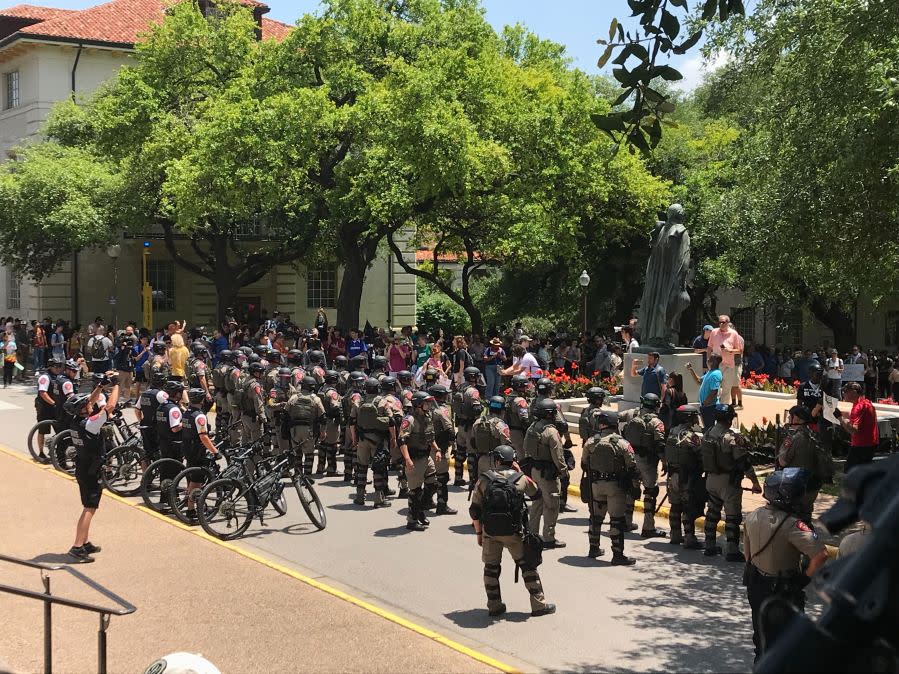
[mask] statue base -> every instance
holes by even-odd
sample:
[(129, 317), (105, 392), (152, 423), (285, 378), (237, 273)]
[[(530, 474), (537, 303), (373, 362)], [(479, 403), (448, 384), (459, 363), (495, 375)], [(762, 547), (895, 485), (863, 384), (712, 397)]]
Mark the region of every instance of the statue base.
[(628, 402), (639, 402), (642, 386), (642, 377), (630, 377), (632, 363), (635, 359), (642, 361), (636, 365), (638, 370), (647, 363), (646, 354), (657, 350), (660, 354), (660, 364), (669, 376), (673, 373), (682, 374), (683, 388), (689, 403), (697, 403), (699, 387), (694, 381), (686, 367), (687, 362), (691, 363), (697, 375), (701, 377), (704, 371), (702, 365), (702, 354), (694, 353), (690, 348), (683, 348), (671, 349), (672, 353), (666, 353), (657, 347), (641, 347), (637, 352), (624, 354), (623, 399)]

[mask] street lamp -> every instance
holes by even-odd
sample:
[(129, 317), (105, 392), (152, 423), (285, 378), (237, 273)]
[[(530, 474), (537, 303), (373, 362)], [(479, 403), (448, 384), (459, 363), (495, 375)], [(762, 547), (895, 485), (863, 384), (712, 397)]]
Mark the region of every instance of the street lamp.
[(122, 245), (117, 243), (107, 247), (106, 252), (108, 256), (112, 259), (113, 265), (114, 282), (113, 293), (109, 299), (109, 303), (112, 309), (112, 315), (113, 319), (112, 324), (114, 328), (118, 328), (117, 315), (118, 274), (118, 260), (122, 251)]
[(585, 269), (578, 278), (578, 282), (582, 290), (583, 300), (583, 332), (586, 336), (587, 330), (587, 291), (590, 281), (590, 277)]

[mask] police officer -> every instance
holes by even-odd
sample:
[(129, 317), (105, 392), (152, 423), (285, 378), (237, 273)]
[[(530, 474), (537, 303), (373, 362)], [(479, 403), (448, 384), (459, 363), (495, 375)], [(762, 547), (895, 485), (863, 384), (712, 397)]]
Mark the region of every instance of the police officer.
[(742, 556), (739, 551), (740, 525), (742, 521), (742, 479), (744, 475), (751, 480), (753, 493), (761, 493), (762, 489), (746, 451), (744, 438), (732, 430), (731, 426), (736, 414), (732, 406), (717, 404), (715, 410), (715, 424), (702, 441), (701, 448), (703, 467), (706, 473), (706, 486), (708, 493), (708, 505), (705, 521), (705, 556), (713, 556), (721, 553), (721, 548), (716, 543), (717, 525), (721, 518), (722, 507), (725, 513), (726, 560), (731, 561), (742, 561)]
[(291, 441), (289, 420), (286, 411), (287, 403), (295, 391), (291, 384), (291, 370), (285, 366), (277, 369), (278, 377), (276, 385), (269, 391), (266, 412), (268, 423), (273, 430), (275, 443), (280, 454), (289, 450)]
[(145, 454), (147, 458), (145, 467), (158, 458), (159, 450), (158, 435), (156, 429), (156, 413), (160, 404), (165, 403), (165, 395), (162, 390), (165, 381), (161, 372), (154, 372), (148, 382), (147, 388), (142, 391), (135, 405), (135, 411), (139, 424), (139, 429)]
[(302, 457), (303, 474), (311, 477), (317, 443), (323, 438), (324, 430), (325, 410), (320, 398), (315, 393), (317, 383), (316, 379), (310, 375), (305, 375), (300, 383), (300, 389), (291, 396), (286, 406), (286, 410), (289, 421), (292, 445), (298, 457)]
[(356, 422), (356, 415), (363, 398), (366, 376), (362, 371), (353, 371), (349, 376), (347, 382), (348, 391), (341, 398), (342, 416), (344, 420), (343, 458), (344, 466), (343, 481), (355, 484), (355, 470), (356, 444), (357, 440), (354, 426)]
[(309, 366), (307, 374), (311, 375), (316, 380), (316, 384), (319, 389), (324, 384), (326, 371), (325, 360), (325, 355), (321, 350), (315, 349), (308, 352), (308, 356)]
[(265, 397), (261, 381), (265, 372), (264, 366), (258, 361), (249, 363), (248, 370), (249, 376), (244, 383), (241, 402), (242, 439), (244, 443), (252, 443), (262, 438), (262, 425), (265, 418)]
[[(644, 516), (641, 534), (643, 538), (666, 537), (666, 533), (655, 527), (655, 512), (657, 497), (659, 493), (658, 476), (660, 457), (664, 452), (665, 432), (664, 424), (657, 414), (660, 404), (659, 397), (651, 392), (640, 397), (641, 408), (629, 410), (620, 415), (623, 436), (631, 445), (635, 452), (637, 465), (643, 487), (643, 500)], [(627, 519), (629, 531), (634, 529), (633, 516), (635, 493), (631, 491), (627, 503)]]
[(350, 366), (352, 370), (367, 373), (369, 372), (369, 366), (367, 354), (361, 353), (353, 357), (350, 361)]
[(349, 389), (348, 385), (350, 373), (348, 366), (348, 358), (344, 355), (339, 355), (334, 358), (333, 365), (334, 369), (338, 372), (338, 382), (337, 387), (338, 393), (343, 397)]
[[(158, 405), (156, 409), (155, 421), (157, 440), (161, 458), (173, 459), (179, 462), (183, 460), (182, 442), (183, 414), (180, 404), (185, 387), (181, 381), (169, 380), (164, 383), (162, 389), (162, 395), (157, 395)], [(170, 481), (178, 474), (178, 469), (166, 465), (164, 470), (159, 473), (162, 481)], [(161, 489), (159, 502), (161, 506), (168, 508), (166, 489)]]
[(335, 477), (339, 475), (337, 468), (337, 456), (341, 425), (343, 421), (341, 401), (337, 388), (339, 381), (339, 373), (334, 370), (325, 370), (325, 383), (321, 388), (318, 395), (324, 406), (326, 419), (323, 428), (324, 436), (319, 446), (319, 460), (316, 475), (326, 474), (327, 477)]
[[(380, 394), (377, 405), (380, 409), (379, 413), (392, 419), (393, 427), (391, 431), (390, 454), (390, 468), (395, 469), (398, 475), (399, 492), (398, 498), (408, 498), (408, 487), (405, 472), (405, 464), (397, 441), (397, 436), (404, 414), (403, 403), (400, 398), (398, 382), (394, 376), (382, 374), (378, 380), (380, 385)], [(388, 488), (386, 493), (392, 497), (397, 492)]]
[(64, 404), (64, 410), (71, 419), (72, 442), (76, 450), (75, 475), (78, 485), (83, 509), (76, 526), (76, 533), (74, 542), (68, 553), (76, 563), (87, 563), (95, 561), (91, 555), (101, 551), (100, 547), (89, 542), (91, 521), (99, 505), (102, 492), (100, 479), (103, 451), (103, 440), (101, 434), (103, 426), (109, 418), (110, 411), (115, 409), (119, 398), (118, 377), (116, 371), (109, 371), (105, 374), (112, 386), (105, 406), (100, 407), (99, 402), (103, 393), (103, 383), (98, 384), (89, 395), (71, 395)]
[(410, 414), (412, 407), (411, 402), (412, 396), (415, 391), (414, 378), (413, 374), (407, 370), (403, 370), (396, 373), (396, 377), (400, 390), (400, 396), (403, 408), (405, 414)]
[(220, 437), (224, 436), (225, 430), (231, 425), (231, 412), (227, 397), (226, 379), (233, 364), (233, 352), (226, 349), (218, 353), (218, 365), (211, 372), (214, 394), (214, 399), (216, 410), (216, 434)]
[(291, 370), (291, 382), (295, 389), (299, 387), (302, 379), (306, 374), (306, 370), (304, 366), (304, 357), (302, 352), (297, 349), (292, 349), (288, 351), (287, 358), (287, 365)]
[(467, 454), (472, 445), (472, 431), (474, 422), (481, 414), (483, 410), (483, 405), (481, 393), (478, 388), (480, 376), (480, 370), (475, 367), (468, 367), (463, 370), (464, 380), (461, 389), (454, 394), (456, 427), (456, 444), (453, 456), (455, 461), (455, 477), (454, 486), (463, 486), (468, 483), (464, 478), (464, 466), (467, 458)]
[[(493, 396), (488, 401), (488, 414), (480, 417), (475, 422), (472, 429), (472, 451), (468, 453), (469, 469), (469, 476), (477, 475), (477, 477), (493, 467), (490, 455), (494, 448), (500, 445), (511, 445), (510, 428), (502, 418), (505, 410), (505, 399), (501, 396)], [(474, 480), (470, 487), (474, 488)]]
[(789, 429), (784, 435), (778, 453), (777, 462), (779, 467), (796, 467), (806, 469), (809, 474), (807, 489), (796, 505), (798, 515), (810, 524), (814, 504), (821, 486), (826, 482), (832, 480), (833, 474), (832, 459), (809, 429), (808, 425), (812, 418), (807, 408), (799, 404), (789, 410)]
[(142, 367), (145, 379), (149, 381), (153, 371), (158, 371), (162, 373), (164, 379), (168, 379), (171, 373), (169, 365), (166, 358), (166, 345), (162, 342), (153, 342), (151, 349), (151, 354), (145, 362)]
[(529, 389), (529, 380), (525, 375), (517, 374), (511, 377), (511, 394), (506, 398), (505, 415), (505, 420), (510, 430), (510, 439), (509, 444), (515, 449), (517, 454), (523, 456), (523, 443), (525, 434), (531, 423), (530, 410), (530, 404), (527, 396)]
[(380, 404), (380, 384), (376, 379), (370, 378), (365, 381), (365, 396), (355, 413), (355, 423), (350, 426), (353, 433), (356, 450), (356, 496), (353, 502), (358, 505), (364, 505), (367, 475), (369, 464), (372, 468), (374, 495), (374, 507), (389, 507), (391, 503), (387, 499), (387, 479), (390, 457), (390, 443), (395, 440), (395, 430), (392, 413), (383, 413)]
[[(557, 404), (556, 406), (555, 423), (563, 440), (563, 455), (568, 471), (561, 477), (560, 496), (560, 512), (574, 512), (576, 509), (567, 505), (568, 489), (570, 482), (570, 472), (575, 466), (574, 454), (569, 450), (573, 446), (567, 422)], [(530, 408), (531, 418), (534, 418), (534, 409), (539, 402), (547, 399), (552, 400), (555, 385), (549, 378), (540, 378), (535, 385), (536, 394)]]
[(229, 441), (232, 447), (240, 446), (242, 437), (242, 423), (234, 423), (242, 420), (242, 407), (241, 403), (244, 389), (248, 379), (242, 370), (242, 363), (246, 362), (246, 355), (238, 350), (228, 368), (225, 384), (231, 423), (229, 434)]
[(665, 442), (665, 459), (668, 475), (667, 489), (670, 503), (669, 522), (671, 530), (670, 544), (682, 544), (685, 549), (697, 549), (701, 547), (695, 534), (695, 520), (701, 515), (704, 498), (698, 502), (695, 496), (697, 490), (704, 491), (702, 487), (702, 464), (700, 447), (703, 438), (698, 405), (680, 405), (674, 413), (672, 428)]
[(436, 511), (437, 515), (455, 515), (457, 511), (448, 505), (449, 464), (448, 459), (455, 435), (451, 418), (451, 412), (448, 402), (449, 391), (444, 385), (435, 384), (427, 390), (435, 399), (434, 408), (432, 412), (437, 450), (431, 454), (435, 465), (437, 488), (437, 500)]
[(203, 412), (207, 412), (212, 408), (214, 388), (207, 363), (211, 358), (206, 344), (201, 341), (194, 341), (191, 345), (191, 356), (188, 360), (185, 373), (188, 388), (200, 388), (205, 391), (206, 397), (203, 407)]
[[(182, 450), (187, 468), (202, 468), (206, 466), (206, 452), (218, 456), (218, 451), (209, 437), (209, 424), (208, 419), (203, 409), (207, 401), (207, 390), (200, 388), (190, 388), (187, 393), (189, 405), (183, 416), (183, 425), (181, 434)], [(190, 523), (197, 523), (196, 506), (192, 495), (203, 486), (203, 482), (189, 482), (187, 488), (187, 500), (186, 515)]]
[(401, 454), (405, 463), (405, 472), (408, 482), (408, 496), (407, 529), (415, 531), (423, 531), (429, 524), (424, 507), (426, 496), (424, 490), (425, 485), (436, 492), (436, 469), (431, 456), (433, 451), (440, 458), (440, 451), (435, 442), (434, 422), (431, 412), (434, 399), (428, 392), (418, 391), (412, 395), (412, 413), (403, 418), (398, 435), (398, 442)]
[[(39, 374), (37, 385), (37, 394), (35, 405), (37, 422), (47, 421), (58, 422), (64, 401), (58, 388), (57, 380), (61, 375), (64, 361), (52, 356), (47, 362), (47, 371)], [(37, 460), (42, 463), (49, 463), (49, 459), (45, 453), (45, 434), (41, 432), (36, 436), (39, 449)]]
[[(804, 589), (810, 579), (827, 560), (826, 548), (813, 529), (797, 514), (808, 488), (809, 472), (802, 468), (791, 467), (771, 474), (766, 479), (763, 494), (768, 503), (747, 515), (744, 526), (745, 533), (744, 554), (747, 564), (744, 580), (751, 609), (756, 662), (762, 654), (761, 606), (769, 597), (780, 597), (790, 601), (797, 610), (804, 611), (805, 601)], [(765, 632), (765, 646), (769, 647), (780, 631), (774, 630)], [(802, 554), (811, 560), (803, 573), (800, 565)]]
[(612, 565), (633, 565), (635, 560), (624, 555), (625, 507), (631, 484), (638, 470), (635, 462), (633, 447), (617, 433), (619, 420), (617, 413), (610, 411), (603, 411), (598, 414), (591, 415), (591, 423), (595, 429), (594, 434), (585, 439), (581, 459), (581, 468), (587, 474), (591, 488), (589, 506), (590, 513), (588, 535), (589, 546), (588, 557), (597, 558), (605, 553), (600, 547), (601, 528), (607, 511), (610, 519), (610, 536), (613, 553)]
[(529, 427), (524, 440), (524, 450), (525, 458), (532, 467), (531, 476), (541, 491), (541, 498), (533, 500), (529, 510), (529, 529), (532, 534), (537, 534), (540, 528), (541, 516), (544, 520), (542, 529), (545, 548), (563, 548), (566, 544), (555, 537), (555, 528), (560, 508), (559, 495), (561, 487), (561, 477), (568, 472), (563, 453), (563, 445), (560, 433), (555, 422), (557, 410), (556, 403), (551, 399), (544, 399), (535, 405), (532, 413), (536, 421)]
[(599, 418), (603, 413), (603, 406), (607, 391), (599, 387), (590, 387), (585, 394), (589, 405), (582, 411), (578, 421), (578, 430), (583, 444), (600, 430), (599, 422)]
[[(525, 585), (529, 593), (533, 617), (555, 613), (556, 606), (546, 601), (534, 556), (529, 551), (525, 544), (525, 529), (526, 509), (524, 505), (524, 495), (536, 502), (541, 500), (540, 488), (535, 482), (515, 468), (516, 456), (514, 449), (507, 445), (501, 445), (493, 450), (494, 468), (480, 477), (473, 492), (469, 512), (477, 537), (478, 545), (482, 547), (483, 575), (489, 616), (495, 617), (505, 613), (506, 607), (501, 598), (500, 578), (503, 549), (508, 550), (514, 562), (522, 571)], [(494, 513), (487, 502), (489, 492), (496, 488), (491, 484), (501, 480), (519, 495), (514, 501), (515, 512)]]
[(374, 355), (371, 359), (371, 371), (369, 376), (379, 380), (385, 376), (387, 372), (387, 359), (381, 355)]

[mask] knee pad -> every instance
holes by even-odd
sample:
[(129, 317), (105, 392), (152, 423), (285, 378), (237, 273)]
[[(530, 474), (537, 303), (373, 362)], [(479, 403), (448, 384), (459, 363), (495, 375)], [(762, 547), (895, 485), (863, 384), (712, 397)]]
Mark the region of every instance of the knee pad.
[(500, 574), (501, 568), (501, 564), (488, 564), (484, 563), (484, 575), (489, 577), (498, 578)]
[(711, 523), (716, 526), (721, 519), (720, 513), (710, 509), (707, 513), (705, 517), (706, 523), (706, 528), (708, 528), (708, 524)]
[(725, 521), (726, 525), (739, 527), (741, 525), (743, 518), (742, 513), (735, 515), (729, 515), (725, 517)]

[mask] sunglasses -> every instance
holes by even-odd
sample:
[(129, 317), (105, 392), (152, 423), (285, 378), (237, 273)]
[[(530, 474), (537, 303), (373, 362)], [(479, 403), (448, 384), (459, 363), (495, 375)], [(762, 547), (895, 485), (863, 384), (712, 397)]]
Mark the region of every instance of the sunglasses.
[(729, 323), (729, 321), (719, 321), (719, 325), (725, 325)]

